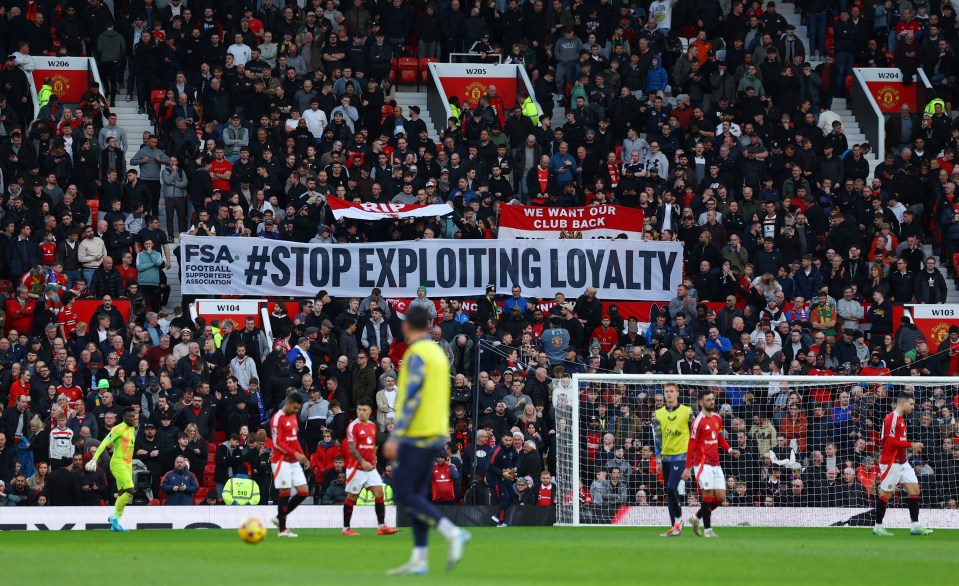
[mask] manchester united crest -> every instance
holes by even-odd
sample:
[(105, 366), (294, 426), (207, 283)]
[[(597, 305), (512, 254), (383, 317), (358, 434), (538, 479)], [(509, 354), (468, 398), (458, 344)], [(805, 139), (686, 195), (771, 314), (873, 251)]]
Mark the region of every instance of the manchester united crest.
[(469, 100), (471, 107), (475, 108), (480, 98), (487, 94), (487, 85), (478, 81), (473, 81), (466, 85), (465, 90), (465, 97)]
[(895, 86), (887, 85), (880, 89), (875, 96), (880, 107), (885, 110), (897, 109), (901, 100), (900, 92)]
[(61, 74), (54, 74), (52, 77), (52, 87), (53, 93), (59, 96), (62, 96), (68, 93), (70, 89), (70, 82), (69, 78)]

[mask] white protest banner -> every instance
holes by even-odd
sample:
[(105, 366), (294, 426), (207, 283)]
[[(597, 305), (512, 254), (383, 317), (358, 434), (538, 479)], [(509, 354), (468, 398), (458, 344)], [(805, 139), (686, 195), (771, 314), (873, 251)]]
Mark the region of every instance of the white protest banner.
[(448, 215), (453, 212), (453, 208), (447, 203), (426, 205), (410, 204), (399, 204), (353, 203), (334, 196), (327, 196), (327, 202), (337, 221), (343, 218), (358, 220), (369, 220), (374, 221), (421, 217), (431, 217)]
[(577, 207), (547, 207), (516, 205), (505, 205), (500, 208), (500, 225), (498, 238), (533, 239), (613, 239), (624, 235), (628, 238), (642, 239), (644, 215), (641, 210), (622, 206), (604, 205)]
[(441, 291), (442, 296), (480, 296), (489, 282), (504, 290), (515, 284), (522, 286), (525, 295), (545, 298), (559, 291), (576, 296), (586, 287), (597, 287), (599, 298), (642, 301), (658, 301), (672, 298), (682, 276), (682, 249), (680, 243), (625, 240), (545, 240), (527, 244), (511, 240), (427, 240), (380, 243), (326, 245), (244, 238), (182, 236), (181, 243), (181, 282), (184, 295), (312, 296), (322, 288), (337, 296), (365, 296), (376, 286), (388, 297), (414, 297), (418, 286)]

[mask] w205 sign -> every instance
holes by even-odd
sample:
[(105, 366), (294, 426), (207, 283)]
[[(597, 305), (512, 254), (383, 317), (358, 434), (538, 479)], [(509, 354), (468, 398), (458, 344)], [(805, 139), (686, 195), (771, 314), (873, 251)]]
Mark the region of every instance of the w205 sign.
[(519, 284), (528, 296), (551, 297), (557, 292), (577, 294), (586, 287), (597, 287), (600, 296), (616, 300), (656, 301), (672, 298), (675, 287), (681, 282), (682, 250), (679, 243), (626, 240), (540, 240), (533, 242), (509, 240), (439, 240), (351, 245), (318, 245), (250, 239), (183, 236), (182, 245), (181, 281), (184, 295), (313, 296), (320, 288), (341, 296), (365, 296), (376, 286), (388, 297), (414, 297), (417, 287), (439, 288), (446, 297), (482, 295), (488, 282), (502, 290)]

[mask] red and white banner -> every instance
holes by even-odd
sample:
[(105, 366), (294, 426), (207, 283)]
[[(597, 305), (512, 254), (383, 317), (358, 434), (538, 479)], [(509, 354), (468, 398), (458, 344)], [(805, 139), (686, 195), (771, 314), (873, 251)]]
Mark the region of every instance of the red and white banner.
[(398, 204), (354, 203), (332, 196), (327, 196), (327, 202), (337, 220), (344, 218), (359, 220), (367, 220), (371, 221), (401, 219), (409, 218), (442, 216), (452, 213), (452, 208), (448, 203), (427, 205), (411, 204)]
[(632, 239), (642, 239), (644, 215), (641, 210), (622, 206), (604, 205), (577, 207), (545, 207), (514, 205), (501, 206), (500, 226), (498, 234), (499, 238), (533, 239), (611, 239), (624, 235)]
[[(438, 63), (430, 65), (440, 84), (446, 99), (453, 96), (458, 97), (462, 108), (476, 108), (478, 100), (489, 93), (489, 86), (495, 86), (497, 96), (502, 98), (507, 112), (515, 106), (517, 97), (517, 90), (521, 87), (518, 77), (517, 65), (511, 64), (492, 65), (486, 64), (471, 64)], [(530, 88), (526, 87), (525, 90), (530, 93)]]
[(948, 336), (949, 327), (959, 323), (959, 304), (919, 304), (907, 306), (910, 312), (914, 323), (923, 334), (929, 346), (930, 353), (936, 353), (939, 344)]
[(917, 84), (904, 85), (902, 71), (896, 68), (856, 68), (861, 75), (869, 92), (875, 100), (881, 112), (886, 114), (899, 112), (902, 105), (907, 104), (913, 112), (921, 112), (924, 105), (918, 104)]
[(35, 69), (31, 72), (37, 92), (42, 87), (45, 78), (50, 78), (53, 93), (57, 95), (61, 103), (70, 104), (79, 103), (82, 95), (89, 89), (90, 77), (90, 57), (46, 57), (34, 56), (33, 60)]

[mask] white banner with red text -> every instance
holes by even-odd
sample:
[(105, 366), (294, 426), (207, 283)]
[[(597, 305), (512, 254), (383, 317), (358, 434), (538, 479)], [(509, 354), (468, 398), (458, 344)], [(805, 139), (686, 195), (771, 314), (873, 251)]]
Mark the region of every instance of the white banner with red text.
[(327, 196), (327, 202), (337, 221), (343, 218), (356, 220), (379, 221), (411, 218), (444, 216), (453, 212), (453, 208), (447, 203), (423, 205), (415, 204), (397, 204), (355, 203), (333, 196)]
[(644, 226), (644, 213), (640, 210), (622, 206), (606, 205), (575, 207), (547, 207), (516, 205), (501, 206), (500, 225), (498, 234), (499, 238), (530, 239), (611, 239), (623, 237), (641, 240)]
[(305, 298), (324, 288), (337, 296), (366, 296), (376, 286), (388, 297), (414, 297), (418, 286), (439, 290), (446, 297), (482, 295), (488, 283), (503, 291), (520, 284), (526, 296), (547, 298), (562, 290), (578, 293), (588, 287), (595, 287), (600, 298), (640, 301), (658, 301), (671, 298), (682, 277), (682, 245), (672, 242), (549, 240), (527, 246), (510, 240), (428, 240), (363, 244), (307, 244), (251, 238), (198, 237), (185, 235), (181, 239), (181, 281), (183, 294), (202, 296), (230, 294), (248, 296), (279, 295)]

